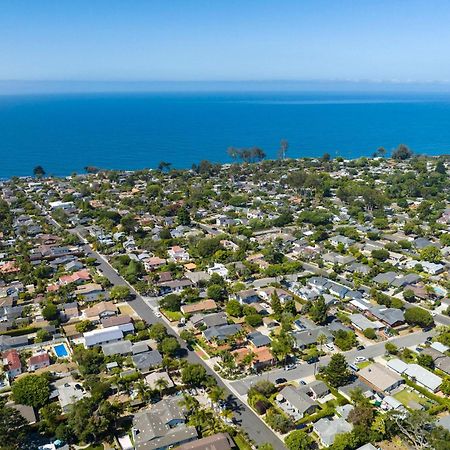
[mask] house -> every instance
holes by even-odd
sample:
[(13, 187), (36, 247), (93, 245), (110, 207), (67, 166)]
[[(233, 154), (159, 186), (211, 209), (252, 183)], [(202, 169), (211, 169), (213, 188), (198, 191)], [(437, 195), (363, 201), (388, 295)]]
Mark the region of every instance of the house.
[(330, 239), (330, 243), (335, 246), (337, 246), (340, 244), (342, 244), (345, 248), (349, 247), (355, 243), (356, 242), (352, 239), (345, 236), (339, 235), (335, 235), (337, 236), (332, 236)]
[(124, 334), (129, 333), (134, 333), (134, 327), (133, 322), (130, 316), (126, 315), (120, 315), (116, 316), (106, 317), (101, 320), (101, 324), (104, 329), (116, 326), (120, 328)]
[(74, 283), (77, 284), (87, 281), (89, 281), (91, 277), (90, 276), (89, 271), (85, 269), (81, 270), (73, 273), (69, 275), (65, 275), (59, 278), (59, 284), (62, 285), (66, 285)]
[(65, 413), (69, 412), (72, 405), (83, 398), (90, 396), (89, 392), (87, 392), (79, 382), (74, 381), (72, 377), (68, 377), (57, 381), (55, 385), (58, 395), (58, 400), (60, 404), (62, 412)]
[(70, 302), (62, 305), (61, 310), (61, 317), (63, 321), (68, 321), (72, 319), (77, 319), (79, 316), (78, 302)]
[(389, 286), (397, 277), (397, 273), (393, 272), (387, 272), (385, 273), (380, 273), (373, 278), (373, 282), (378, 284), (380, 285), (385, 284)]
[(362, 314), (351, 314), (349, 317), (352, 325), (356, 330), (363, 331), (369, 328), (376, 330), (380, 330), (384, 328), (384, 326), (381, 322), (377, 321), (370, 321), (367, 317)]
[(13, 349), (5, 351), (2, 355), (4, 368), (4, 370), (10, 379), (14, 379), (15, 378), (22, 373), (22, 366), (21, 362), (20, 357), (17, 351)]
[(377, 393), (383, 396), (393, 391), (404, 383), (404, 379), (396, 373), (387, 367), (382, 365), (379, 363), (374, 363), (362, 369), (358, 373), (358, 377), (370, 386)]
[(387, 366), (399, 374), (402, 374), (407, 376), (420, 386), (424, 387), (432, 392), (437, 392), (439, 389), (442, 382), (442, 378), (436, 375), (427, 369), (417, 364), (409, 364), (405, 363), (399, 359), (392, 359), (387, 362)]
[(145, 270), (148, 272), (150, 272), (158, 269), (165, 265), (166, 265), (167, 261), (166, 259), (160, 258), (156, 256), (155, 256), (144, 260), (143, 262)]
[(324, 335), (326, 339), (325, 343), (329, 343), (333, 341), (333, 337), (330, 331), (325, 327), (316, 327), (318, 328), (304, 330), (304, 331), (295, 332), (292, 334), (294, 338), (294, 344), (295, 348), (303, 350), (308, 347), (314, 345), (318, 344), (318, 338), (320, 335)]
[(185, 278), (189, 279), (192, 283), (192, 284), (197, 286), (201, 283), (203, 282), (207, 282), (211, 277), (212, 276), (208, 273), (204, 271), (189, 271), (185, 272)]
[(207, 299), (202, 301), (185, 305), (182, 305), (180, 309), (183, 314), (193, 314), (202, 312), (213, 311), (217, 309), (217, 305), (215, 301), (211, 299)]
[(349, 422), (342, 418), (323, 418), (313, 424), (313, 430), (318, 437), (321, 445), (325, 447), (328, 447), (332, 445), (337, 435), (345, 433), (352, 431), (353, 427)]
[(228, 270), (223, 264), (219, 263), (213, 263), (215, 264), (211, 267), (207, 269), (208, 274), (211, 275), (216, 274), (222, 277), (223, 278), (227, 278), (228, 274)]
[(192, 287), (193, 285), (192, 281), (190, 279), (185, 278), (164, 282), (158, 284), (160, 292), (161, 295), (171, 293), (181, 293), (185, 288)]
[(180, 445), (176, 450), (230, 450), (235, 447), (235, 444), (231, 437), (228, 433), (220, 433), (209, 436), (184, 444)]
[(100, 320), (105, 318), (110, 317), (117, 315), (119, 311), (117, 307), (113, 302), (109, 301), (102, 301), (91, 307), (83, 311), (83, 313), (86, 318), (90, 320), (99, 322)]
[(94, 283), (89, 283), (76, 287), (75, 294), (82, 297), (83, 301), (90, 302), (96, 301), (104, 297), (105, 297), (105, 292), (100, 284)]
[(308, 395), (314, 400), (317, 400), (324, 397), (330, 393), (330, 389), (328, 387), (324, 382), (319, 380), (316, 380), (301, 388), (307, 390)]
[(218, 312), (211, 314), (195, 314), (190, 318), (190, 322), (194, 327), (198, 328), (204, 326), (208, 328), (212, 327), (216, 327), (228, 324), (227, 316), (225, 312)]
[(184, 444), (197, 439), (197, 432), (195, 428), (186, 424), (184, 412), (179, 404), (179, 398), (165, 399), (155, 404), (150, 408), (140, 412), (134, 415), (133, 422), (132, 432), (136, 450), (164, 450)]
[(235, 296), (236, 300), (237, 300), (242, 304), (251, 304), (260, 301), (260, 299), (256, 290), (252, 289), (247, 289), (249, 290), (242, 290), (236, 293)]
[(42, 368), (47, 367), (51, 364), (50, 359), (50, 358), (47, 352), (43, 352), (38, 354), (37, 354), (30, 357), (28, 361), (28, 371), (34, 372), (35, 371)]
[(239, 333), (242, 329), (241, 325), (237, 324), (232, 324), (228, 325), (214, 326), (205, 330), (203, 333), (204, 338), (208, 341), (212, 341), (214, 340), (218, 341), (225, 340)]
[(83, 335), (85, 346), (86, 348), (90, 348), (95, 346), (119, 341), (123, 339), (123, 333), (121, 329), (117, 326), (104, 329), (98, 329), (84, 333)]
[(404, 315), (403, 311), (397, 308), (373, 307), (368, 310), (368, 315), (373, 317), (377, 319), (384, 324), (392, 328), (402, 325), (405, 323)]
[(165, 389), (169, 389), (174, 387), (175, 385), (169, 375), (166, 371), (162, 372), (153, 372), (147, 375), (146, 374), (145, 381), (146, 383), (151, 389), (156, 390), (160, 389), (159, 380), (164, 380), (166, 386)]
[(265, 301), (269, 301), (271, 300), (273, 295), (276, 294), (280, 300), (281, 303), (283, 304), (290, 300), (294, 299), (293, 298), (292, 294), (283, 289), (279, 288), (269, 287), (265, 287), (267, 288), (259, 289), (257, 293), (261, 299)]
[(257, 371), (261, 370), (266, 367), (274, 365), (276, 361), (270, 348), (266, 346), (262, 346), (264, 347), (259, 347), (252, 349), (252, 353), (254, 354), (254, 358), (252, 364), (253, 369)]
[(249, 333), (247, 337), (247, 338), (252, 345), (257, 348), (261, 347), (268, 346), (271, 344), (271, 339), (267, 336), (258, 331), (254, 331), (256, 332)]
[(162, 363), (162, 355), (156, 350), (152, 350), (136, 354), (132, 356), (133, 363), (139, 371), (143, 372), (147, 372), (154, 368), (159, 367)]
[(132, 345), (131, 341), (127, 340), (120, 340), (122, 341), (113, 342), (102, 345), (102, 350), (105, 356), (124, 355), (128, 355), (132, 353)]
[(276, 397), (276, 401), (279, 407), (287, 414), (295, 420), (299, 420), (305, 416), (312, 414), (319, 409), (319, 405), (304, 392), (301, 390), (292, 386), (285, 386)]
[(184, 249), (179, 246), (172, 246), (168, 251), (169, 258), (171, 261), (178, 262), (189, 261), (190, 257), (189, 253)]

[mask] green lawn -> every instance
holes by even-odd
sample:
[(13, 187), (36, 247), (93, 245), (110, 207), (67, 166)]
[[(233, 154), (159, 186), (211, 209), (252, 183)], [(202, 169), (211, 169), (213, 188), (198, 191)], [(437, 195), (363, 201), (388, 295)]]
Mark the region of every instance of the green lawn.
[(100, 445), (91, 445), (88, 447), (83, 450), (104, 450), (104, 448), (103, 444), (98, 444)]
[(160, 309), (161, 313), (168, 318), (171, 322), (175, 321), (179, 321), (183, 316), (183, 314), (179, 311), (174, 312), (166, 310)]
[(368, 366), (372, 364), (372, 362), (370, 361), (364, 361), (362, 362), (357, 364), (357, 366), (360, 370), (363, 369)]
[(425, 406), (428, 407), (432, 406), (433, 404), (430, 399), (420, 397), (418, 393), (414, 391), (410, 392), (409, 390), (405, 389), (403, 389), (403, 390), (397, 393), (392, 397), (396, 398), (399, 401), (404, 405), (408, 407), (410, 402), (412, 401)]

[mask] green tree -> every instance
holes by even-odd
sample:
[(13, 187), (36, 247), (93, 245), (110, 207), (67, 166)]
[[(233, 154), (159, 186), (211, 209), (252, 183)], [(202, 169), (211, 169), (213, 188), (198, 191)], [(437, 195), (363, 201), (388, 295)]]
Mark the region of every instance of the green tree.
[(25, 447), (22, 446), (28, 431), (28, 423), (18, 410), (6, 405), (6, 401), (4, 399), (0, 401), (0, 448), (7, 450), (12, 449), (21, 449)]
[(36, 333), (35, 343), (39, 343), (51, 340), (51, 335), (47, 330), (43, 329), (39, 329)]
[(173, 312), (180, 311), (181, 305), (181, 299), (178, 295), (174, 294), (168, 294), (170, 295), (166, 295), (163, 299), (161, 299), (159, 303), (161, 308)]
[(440, 262), (442, 258), (441, 251), (436, 247), (432, 245), (425, 247), (420, 251), (420, 255), (421, 259), (430, 262), (434, 263), (438, 263)]
[(288, 435), (285, 440), (286, 447), (290, 450), (307, 450), (312, 448), (313, 440), (308, 434), (301, 430), (295, 430)]
[(344, 385), (348, 383), (351, 378), (351, 374), (349, 370), (347, 362), (344, 355), (340, 353), (335, 353), (337, 354), (333, 354), (329, 363), (325, 368), (324, 373), (328, 382), (334, 387), (339, 387)]
[(12, 394), (15, 402), (37, 408), (44, 406), (48, 401), (50, 393), (50, 389), (48, 380), (42, 376), (32, 374), (24, 376), (15, 381), (12, 386)]
[(119, 286), (114, 286), (110, 291), (110, 297), (112, 300), (123, 301), (127, 299), (130, 295), (130, 290), (127, 286), (117, 285)]
[(190, 386), (196, 386), (196, 387), (204, 385), (207, 377), (206, 369), (202, 365), (198, 364), (188, 364), (182, 369), (181, 376), (183, 384)]
[(435, 366), (434, 361), (432, 356), (427, 354), (419, 354), (417, 357), (417, 363), (422, 366), (429, 369), (433, 370)]
[(168, 334), (166, 328), (163, 324), (158, 322), (159, 323), (156, 323), (152, 324), (149, 330), (149, 334), (150, 338), (155, 340), (158, 342), (162, 342), (164, 338), (166, 338)]
[(356, 344), (357, 340), (356, 339), (355, 333), (351, 331), (346, 332), (345, 330), (339, 330), (335, 333), (334, 338), (335, 336), (334, 342), (337, 347), (342, 350), (345, 351), (351, 350)]
[(214, 285), (210, 285), (207, 289), (207, 296), (212, 299), (218, 301), (225, 300), (227, 296), (226, 289), (225, 291), (224, 287), (217, 284), (212, 284)]
[(245, 320), (247, 324), (254, 328), (262, 325), (263, 321), (263, 320), (260, 314), (256, 313), (252, 314), (250, 314), (245, 317)]
[(363, 333), (365, 337), (372, 340), (376, 339), (377, 336), (375, 330), (372, 328), (366, 328)]
[(187, 226), (191, 224), (191, 220), (189, 212), (186, 207), (182, 207), (178, 209), (177, 214), (177, 219), (179, 224), (185, 226)]
[(413, 307), (406, 310), (404, 314), (405, 320), (408, 324), (412, 325), (416, 325), (422, 327), (426, 327), (433, 326), (434, 322), (433, 318), (429, 312), (419, 307)]
[(272, 341), (271, 347), (273, 354), (278, 360), (283, 361), (287, 358), (287, 356), (293, 353), (294, 344), (292, 335), (288, 333), (282, 332)]
[(320, 325), (326, 324), (328, 315), (327, 314), (328, 308), (323, 297), (321, 296), (316, 300), (314, 301), (311, 307), (309, 312), (312, 320), (316, 323)]
[(280, 317), (283, 311), (283, 310), (280, 299), (276, 291), (275, 290), (271, 296), (271, 307), (274, 313), (275, 317)]
[(398, 353), (398, 347), (394, 344), (390, 342), (386, 342), (385, 347), (386, 350), (389, 354), (393, 354), (394, 355)]
[(169, 336), (171, 337), (165, 337), (158, 345), (158, 349), (165, 355), (172, 356), (176, 355), (180, 348), (180, 345), (175, 337)]
[(400, 160), (404, 160), (408, 159), (412, 157), (413, 153), (405, 144), (400, 144), (392, 153), (392, 158), (395, 159)]
[(93, 329), (95, 326), (91, 321), (87, 320), (83, 320), (75, 324), (75, 330), (80, 333), (84, 333)]
[(35, 167), (34, 166), (33, 172), (34, 176), (38, 178), (40, 178), (44, 177), (46, 173), (43, 167), (39, 165)]
[(226, 313), (229, 315), (233, 317), (241, 317), (242, 315), (242, 307), (238, 300), (232, 299), (233, 300), (229, 300), (226, 306)]
[(46, 305), (42, 310), (42, 314), (45, 320), (52, 321), (57, 319), (59, 314), (58, 310), (56, 305), (50, 302), (46, 304)]

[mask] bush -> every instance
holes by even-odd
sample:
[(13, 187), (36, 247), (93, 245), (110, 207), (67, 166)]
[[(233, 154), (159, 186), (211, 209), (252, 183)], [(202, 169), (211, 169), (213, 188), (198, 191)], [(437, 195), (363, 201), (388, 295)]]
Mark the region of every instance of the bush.
[(364, 334), (365, 337), (372, 340), (376, 339), (377, 336), (375, 330), (372, 328), (369, 328), (365, 329), (363, 334)]

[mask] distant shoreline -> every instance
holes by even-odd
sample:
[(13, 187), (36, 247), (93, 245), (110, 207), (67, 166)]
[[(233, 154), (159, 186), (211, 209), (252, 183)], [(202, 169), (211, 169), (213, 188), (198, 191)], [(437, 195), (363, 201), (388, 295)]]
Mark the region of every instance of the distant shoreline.
[(384, 147), (387, 155), (401, 143), (406, 143), (415, 153), (433, 155), (450, 154), (450, 95), (439, 93), (414, 94), (319, 92), (298, 93), (284, 92), (259, 92), (173, 93), (125, 93), (103, 94), (85, 93), (0, 96), (1, 178), (30, 175), (34, 166), (43, 165), (48, 173), (63, 177), (73, 172), (82, 173), (85, 166), (126, 170), (156, 167), (161, 160), (170, 162), (174, 168), (190, 168), (192, 164), (207, 160), (217, 163), (227, 163), (232, 161), (227, 152), (228, 147), (245, 148), (258, 147), (264, 151), (268, 159), (276, 159), (281, 139), (287, 139), (290, 145), (286, 156), (291, 158), (320, 157), (327, 152), (334, 158), (338, 156), (348, 159), (370, 156), (380, 147)]

